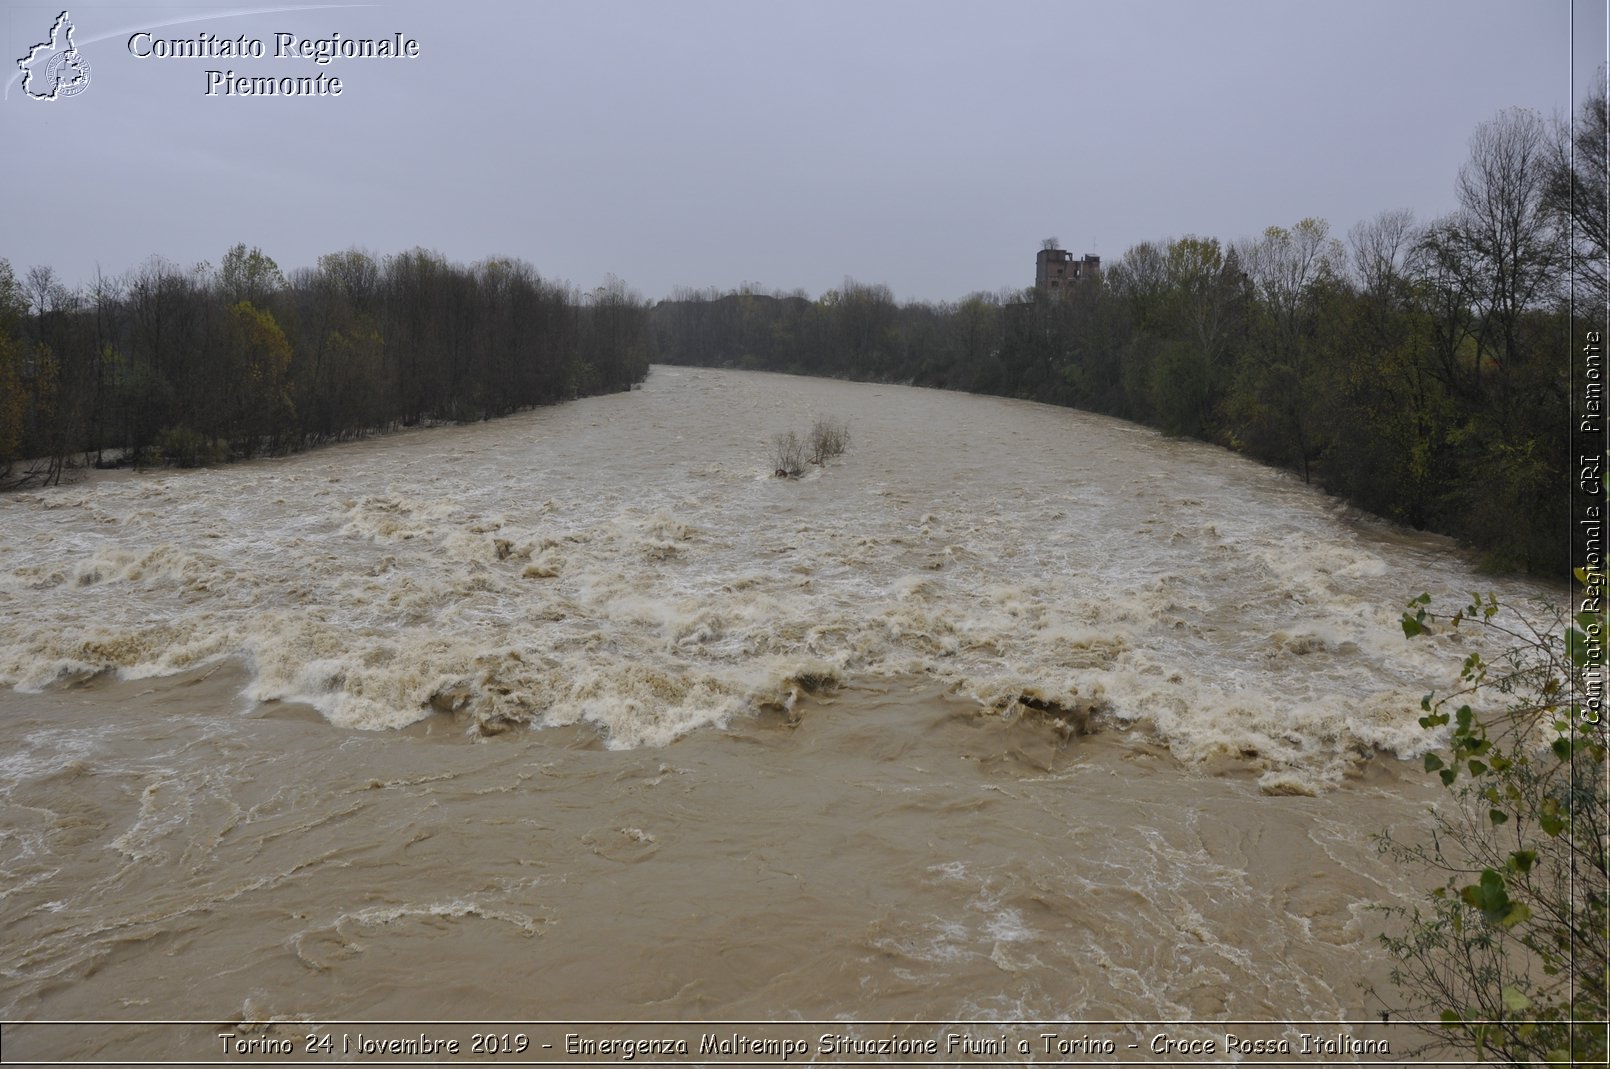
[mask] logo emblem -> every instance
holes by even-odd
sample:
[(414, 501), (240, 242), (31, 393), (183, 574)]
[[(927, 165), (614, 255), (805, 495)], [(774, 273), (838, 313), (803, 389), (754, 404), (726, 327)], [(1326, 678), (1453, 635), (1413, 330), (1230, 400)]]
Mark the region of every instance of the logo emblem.
[(27, 54), (16, 61), (22, 73), (21, 87), (27, 96), (36, 100), (52, 101), (78, 95), (89, 85), (89, 67), (72, 42), (73, 27), (68, 11), (63, 10), (51, 28), (49, 39), (30, 48)]

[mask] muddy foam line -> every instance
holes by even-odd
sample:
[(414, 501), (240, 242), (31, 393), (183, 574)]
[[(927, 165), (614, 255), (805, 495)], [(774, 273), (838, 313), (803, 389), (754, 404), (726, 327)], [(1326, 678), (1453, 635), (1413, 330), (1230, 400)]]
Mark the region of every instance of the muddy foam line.
[[(1309, 488), (1221, 451), (1079, 413), (996, 399), (764, 375), (658, 368), (644, 390), (470, 427), (437, 429), (292, 458), (201, 472), (134, 474), (0, 501), (0, 683), (31, 690), (111, 670), (128, 677), (171, 674), (233, 657), (250, 665), (246, 701), (305, 701), (338, 726), (385, 730), (448, 714), (483, 735), (529, 726), (593, 725), (613, 747), (652, 746), (858, 679), (926, 677), (976, 700), (987, 714), (1042, 717), (1073, 735), (1102, 724), (1143, 723), (1188, 763), (1235, 763), (1259, 772), (1268, 791), (1307, 793), (1338, 781), (1379, 750), (1410, 757), (1429, 741), (1416, 722), (1420, 695), (1453, 681), (1463, 638), (1405, 644), (1395, 622), (1403, 601), (1424, 588), (1451, 600), (1483, 582), (1437, 540), (1377, 536)], [(781, 419), (807, 420), (815, 412), (848, 421), (852, 450), (802, 481), (766, 478), (766, 443)], [(1522, 600), (1538, 591), (1507, 583), (1501, 594)]]

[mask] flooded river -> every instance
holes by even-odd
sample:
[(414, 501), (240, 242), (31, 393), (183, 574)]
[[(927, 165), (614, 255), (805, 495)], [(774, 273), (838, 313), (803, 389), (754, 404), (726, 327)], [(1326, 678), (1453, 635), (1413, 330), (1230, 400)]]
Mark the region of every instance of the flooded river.
[[(0, 981), (0, 1020), (27, 1021), (723, 1021), (746, 1020), (1203, 1022), (1192, 1034), (1223, 1036), (1226, 1022), (1268, 1022), (1259, 1034), (1296, 1036), (1310, 1022), (1375, 1020), (1365, 984), (1385, 982), (1377, 904), (1409, 901), (1429, 880), (1378, 855), (1372, 835), (1424, 825), (1420, 695), (1451, 683), (1466, 650), (1451, 638), (1406, 642), (1396, 622), (1404, 601), (1425, 589), (1449, 604), (1477, 588), (1520, 601), (1542, 590), (1478, 577), (1446, 541), (1359, 519), (1298, 481), (1213, 448), (1088, 414), (1005, 399), (759, 374), (657, 367), (643, 389), (476, 425), (411, 432), (277, 460), (203, 471), (128, 473), (0, 499)], [(11, 1027), (6, 1058), (195, 1058), (166, 1025)], [(769, 438), (821, 416), (849, 424), (850, 450), (797, 480), (771, 478)], [(1105, 1029), (1130, 1043), (1157, 1030), (1135, 1023)]]

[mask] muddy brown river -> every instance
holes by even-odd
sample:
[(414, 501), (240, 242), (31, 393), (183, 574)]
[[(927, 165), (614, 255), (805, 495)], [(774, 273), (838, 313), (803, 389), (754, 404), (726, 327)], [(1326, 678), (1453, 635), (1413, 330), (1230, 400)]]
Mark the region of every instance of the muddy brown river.
[[(124, 473), (0, 499), (0, 1004), (5, 1060), (218, 1060), (218, 1032), (297, 1041), (297, 1054), (243, 1048), (224, 1060), (376, 1060), (354, 1037), (385, 1022), (688, 1022), (696, 1046), (707, 1022), (798, 1022), (819, 1062), (879, 1056), (814, 1046), (825, 1032), (861, 1035), (969, 1035), (931, 1062), (1079, 1061), (1085, 1053), (975, 1051), (992, 1036), (1039, 1036), (1033, 1021), (1115, 1040), (1114, 1060), (1157, 1059), (1155, 1035), (1215, 1042), (1208, 1060), (1258, 1060), (1225, 1048), (1225, 1035), (1374, 1037), (1410, 1048), (1365, 988), (1386, 983), (1379, 905), (1410, 902), (1431, 879), (1379, 855), (1376, 831), (1415, 836), (1440, 793), (1423, 781), (1419, 696), (1452, 683), (1466, 648), (1452, 637), (1406, 642), (1396, 622), (1404, 601), (1423, 590), (1451, 605), (1476, 588), (1518, 603), (1548, 591), (1477, 576), (1448, 542), (1357, 517), (1301, 482), (1216, 449), (1092, 415), (1006, 399), (738, 372), (656, 367), (643, 389), (476, 425), (409, 432), (293, 457), (204, 471)], [(820, 416), (846, 420), (851, 449), (798, 481), (770, 477), (769, 438)], [(347, 1047), (302, 1050), (311, 1022), (330, 1022)], [(1381, 1060), (1334, 1050), (1302, 1061)]]

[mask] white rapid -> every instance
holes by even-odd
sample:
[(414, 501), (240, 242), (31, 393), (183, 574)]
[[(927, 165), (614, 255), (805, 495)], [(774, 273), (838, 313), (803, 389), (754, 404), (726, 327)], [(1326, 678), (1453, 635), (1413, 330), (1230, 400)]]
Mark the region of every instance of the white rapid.
[[(1401, 901), (1427, 880), (1379, 858), (1371, 834), (1413, 828), (1431, 797), (1409, 758), (1429, 744), (1417, 721), (1421, 694), (1450, 684), (1466, 651), (1455, 637), (1406, 642), (1396, 622), (1404, 601), (1425, 589), (1449, 603), (1479, 588), (1519, 602), (1548, 592), (1479, 578), (1447, 543), (1358, 518), (1303, 484), (1214, 448), (1070, 410), (943, 392), (659, 366), (643, 389), (478, 425), (412, 432), (279, 460), (202, 471), (128, 473), (0, 499), (0, 684), (0, 901), (0, 1009), (5, 1020), (117, 1018), (627, 1018), (1366, 1019), (1374, 1008), (1359, 984), (1384, 980), (1372, 902)], [(842, 418), (854, 435), (848, 452), (796, 481), (770, 478), (769, 437)], [(60, 1025), (11, 1035), (29, 1056), (80, 1056), (108, 1041)], [(176, 1056), (161, 1027), (127, 1025), (117, 1048)]]

